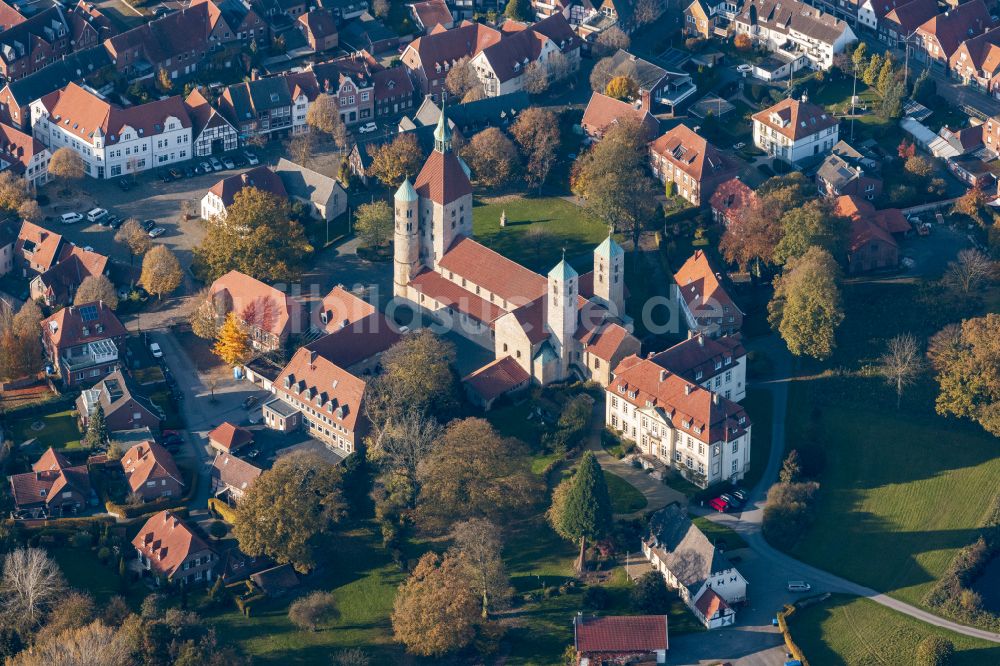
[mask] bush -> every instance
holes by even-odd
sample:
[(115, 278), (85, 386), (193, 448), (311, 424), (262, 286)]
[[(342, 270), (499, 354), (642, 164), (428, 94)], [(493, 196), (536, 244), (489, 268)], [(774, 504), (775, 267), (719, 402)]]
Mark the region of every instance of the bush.
[(302, 630), (317, 631), (319, 627), (336, 619), (339, 615), (334, 597), (330, 592), (316, 591), (293, 602), (289, 608), (288, 615), (290, 621)]
[(664, 577), (660, 572), (654, 570), (646, 573), (637, 580), (630, 596), (630, 603), (633, 611), (640, 614), (648, 614), (652, 615), (665, 613), (670, 601), (670, 595)]
[(584, 593), (582, 601), (583, 607), (590, 610), (602, 610), (608, 607), (610, 600), (610, 596), (608, 592), (605, 588), (598, 586), (588, 586)]
[(211, 513), (228, 523), (235, 524), (236, 512), (234, 509), (218, 498), (208, 498), (208, 506)]
[(939, 636), (928, 636), (921, 641), (917, 646), (915, 653), (915, 666), (947, 666), (952, 663), (954, 650), (953, 644), (949, 641)]
[(218, 539), (225, 537), (228, 532), (227, 526), (221, 521), (214, 521), (210, 526), (209, 531), (210, 535)]
[(790, 548), (812, 523), (814, 518), (814, 498), (820, 484), (813, 482), (806, 483), (776, 483), (769, 489), (762, 527), (765, 536), (769, 542), (780, 548)]
[(99, 561), (103, 564), (107, 563), (111, 556), (111, 551), (108, 547), (103, 547), (98, 550), (97, 556)]

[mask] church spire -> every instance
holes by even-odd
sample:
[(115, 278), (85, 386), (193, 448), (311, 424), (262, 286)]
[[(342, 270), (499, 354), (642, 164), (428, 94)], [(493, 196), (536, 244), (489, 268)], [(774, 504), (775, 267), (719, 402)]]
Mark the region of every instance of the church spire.
[(435, 147), (435, 151), (442, 153), (447, 153), (451, 151), (452, 145), (452, 133), (446, 117), (444, 106), (442, 105), (441, 112), (437, 126), (434, 132)]

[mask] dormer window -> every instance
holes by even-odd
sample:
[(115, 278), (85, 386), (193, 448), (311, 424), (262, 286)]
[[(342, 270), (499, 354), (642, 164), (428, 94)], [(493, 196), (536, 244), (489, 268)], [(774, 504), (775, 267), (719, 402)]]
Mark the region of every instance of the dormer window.
[(730, 356), (726, 356), (724, 361), (725, 365), (730, 365), (732, 362), (732, 357)]
[(701, 380), (703, 376), (703, 372), (699, 370), (700, 371), (697, 371), (695, 375), (695, 379), (696, 381)]

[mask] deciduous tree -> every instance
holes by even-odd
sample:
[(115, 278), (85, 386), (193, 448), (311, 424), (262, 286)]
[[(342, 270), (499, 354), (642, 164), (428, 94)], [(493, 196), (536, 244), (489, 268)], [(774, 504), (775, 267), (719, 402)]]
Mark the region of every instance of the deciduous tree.
[(826, 199), (812, 199), (800, 207), (793, 208), (782, 215), (780, 222), (782, 236), (775, 249), (774, 262), (782, 265), (790, 259), (800, 257), (812, 246), (821, 247), (835, 256), (840, 256), (845, 248), (848, 225), (847, 220), (834, 214), (831, 204)]
[(969, 248), (959, 251), (956, 260), (949, 263), (942, 279), (943, 283), (952, 290), (964, 296), (968, 296), (990, 282), (996, 276), (996, 263), (986, 254), (976, 249)]
[(558, 83), (566, 79), (573, 73), (574, 69), (569, 59), (562, 51), (555, 51), (549, 56), (545, 66), (548, 77), (548, 83), (553, 84)]
[(470, 63), (470, 58), (464, 55), (451, 66), (445, 78), (445, 87), (449, 94), (455, 97), (461, 98), (477, 87), (481, 88), (482, 85)]
[(328, 136), (339, 149), (347, 146), (347, 132), (346, 127), (341, 117), (336, 98), (327, 94), (320, 94), (309, 106), (306, 118), (307, 124), (312, 128)]
[(29, 184), (25, 179), (16, 175), (13, 171), (5, 170), (0, 173), (0, 208), (8, 212), (18, 212), (29, 203), (33, 201), (31, 197)]
[(58, 566), (47, 554), (44, 550), (36, 548), (19, 548), (7, 554), (4, 560), (0, 598), (4, 615), (9, 624), (18, 628), (23, 633), (31, 630), (38, 626), (46, 614), (63, 596), (66, 587), (65, 580)]
[(546, 92), (549, 87), (549, 76), (546, 65), (536, 60), (528, 64), (523, 74), (522, 85), (523, 89), (530, 94), (535, 95), (539, 95)]
[(916, 338), (909, 333), (896, 336), (889, 340), (886, 351), (880, 358), (880, 367), (883, 375), (888, 385), (894, 388), (897, 394), (897, 408), (899, 408), (904, 390), (915, 382), (924, 370), (923, 358)]
[(439, 657), (467, 646), (474, 637), (479, 614), (479, 606), (467, 576), (467, 568), (454, 556), (446, 555), (442, 557), (430, 551), (422, 557), (410, 576), (397, 593), (391, 618), (395, 637), (404, 644), (409, 652), (420, 656)]
[(193, 299), (195, 306), (190, 316), (190, 321), (194, 334), (201, 338), (214, 341), (218, 336), (220, 328), (226, 317), (225, 305), (214, 297), (207, 288), (198, 293)]
[(388, 245), (393, 238), (394, 228), (394, 217), (392, 208), (383, 199), (373, 202), (359, 205), (356, 210), (355, 229), (357, 233), (366, 247), (382, 247)]
[(152, 242), (148, 234), (136, 218), (128, 218), (117, 231), (115, 234), (115, 241), (124, 244), (128, 248), (130, 255), (130, 266), (135, 256), (143, 256), (152, 246)]
[(877, 54), (873, 54), (869, 60), (868, 64), (863, 73), (862, 78), (864, 83), (869, 86), (874, 86), (881, 71), (882, 63), (882, 58)]
[(423, 164), (424, 157), (416, 138), (412, 133), (400, 133), (393, 140), (374, 149), (370, 169), (371, 173), (381, 182), (386, 185), (392, 187), (400, 184), (406, 176), (413, 178), (417, 175)]
[(560, 140), (558, 116), (554, 112), (536, 107), (530, 107), (523, 111), (511, 128), (511, 132), (520, 149), (526, 164), (525, 176), (529, 186), (541, 188), (555, 163)]
[(617, 26), (613, 26), (600, 33), (595, 41), (595, 50), (598, 55), (609, 55), (614, 53), (621, 49), (628, 50), (631, 43), (629, 36)]
[(768, 307), (770, 324), (778, 330), (789, 349), (796, 356), (807, 355), (821, 360), (830, 357), (835, 346), (835, 333), (844, 316), (842, 309), (840, 292), (837, 284), (839, 270), (835, 261), (828, 251), (814, 246), (800, 257), (790, 260), (786, 265), (784, 274), (775, 280), (774, 296)]
[(286, 141), (286, 152), (293, 162), (303, 166), (307, 166), (312, 158), (314, 151), (314, 140), (312, 132), (295, 135)]
[(209, 280), (213, 280), (232, 270), (237, 270), (257, 279), (268, 282), (293, 280), (300, 274), (304, 256), (312, 252), (301, 223), (289, 217), (287, 202), (255, 187), (246, 187), (235, 195), (233, 204), (229, 208), (224, 223), (210, 224), (202, 244), (195, 249), (195, 255), (203, 266)]
[(457, 556), (466, 569), (466, 574), (482, 604), (482, 617), (487, 618), (490, 612), (507, 607), (512, 593), (509, 579), (502, 557), (502, 546), (499, 527), (487, 520), (474, 518), (456, 524), (452, 529), (451, 535), (454, 545), (450, 552)]
[(48, 168), (49, 174), (63, 182), (64, 187), (68, 188), (72, 182), (79, 180), (85, 177), (86, 173), (85, 165), (81, 157), (71, 149), (64, 146), (54, 151), (50, 159)]
[(865, 42), (859, 42), (854, 49), (851, 55), (852, 64), (854, 68), (854, 72), (860, 74), (867, 65), (867, 47)]
[(418, 465), (433, 449), (442, 434), (442, 428), (435, 419), (419, 411), (406, 409), (403, 413), (384, 426), (385, 431), (382, 437), (367, 449), (368, 458), (386, 470), (401, 472), (415, 486)]
[(614, 78), (616, 68), (614, 60), (610, 55), (597, 61), (591, 71), (589, 79), (592, 91), (603, 93), (611, 79)]
[(316, 631), (321, 627), (333, 621), (339, 617), (339, 613), (336, 601), (332, 593), (324, 591), (315, 591), (298, 599), (291, 604), (288, 611), (289, 620), (301, 630)]
[(890, 86), (896, 77), (895, 65), (891, 56), (887, 56), (883, 61), (876, 83), (876, 88), (880, 94), (884, 97), (889, 90)]
[(638, 94), (638, 87), (635, 81), (631, 77), (623, 75), (617, 75), (609, 81), (604, 92), (607, 96), (622, 100), (633, 100)]
[(727, 262), (738, 264), (743, 271), (753, 266), (757, 275), (760, 275), (761, 264), (770, 264), (773, 260), (776, 248), (782, 237), (782, 230), (779, 217), (774, 217), (774, 206), (768, 201), (758, 197), (751, 206), (735, 217), (726, 228), (720, 241), (719, 248)]
[(230, 312), (219, 330), (213, 352), (225, 363), (231, 367), (238, 367), (249, 361), (252, 354), (252, 348), (249, 336), (244, 325), (238, 318), (234, 312)]
[(171, 250), (163, 245), (156, 245), (144, 256), (139, 284), (148, 292), (158, 298), (171, 293), (179, 287), (183, 280), (183, 270), (177, 258)]
[(524, 445), (518, 440), (501, 437), (487, 420), (476, 418), (451, 421), (438, 443), (417, 468), (417, 476), (420, 487), (417, 509), (419, 523), (428, 531), (440, 531), (459, 520), (475, 518), (486, 518), (494, 521), (509, 520), (510, 516), (532, 505), (539, 491), (538, 479), (530, 471)]
[(342, 495), (342, 472), (316, 453), (296, 452), (280, 457), (271, 469), (263, 473), (247, 491), (237, 508), (236, 522), (233, 531), (243, 552), (253, 556), (267, 555), (280, 563), (290, 563), (301, 573), (316, 567), (321, 537), (329, 532), (343, 516), (345, 506)]
[(984, 222), (982, 211), (987, 202), (987, 198), (981, 185), (977, 184), (967, 190), (965, 194), (956, 201), (953, 208), (954, 212), (965, 215), (973, 219), (982, 226)]
[(752, 41), (748, 35), (744, 33), (738, 33), (734, 39), (733, 45), (737, 50), (745, 52), (752, 48)]
[(70, 628), (58, 633), (41, 636), (31, 649), (23, 651), (7, 662), (12, 666), (41, 666), (86, 664), (90, 666), (126, 666), (134, 663), (131, 648), (131, 643), (124, 632), (119, 632), (100, 621), (95, 621), (82, 627)]
[(388, 17), (391, 7), (388, 0), (374, 0), (372, 7), (376, 17), (383, 18)]
[(667, 588), (663, 574), (653, 569), (640, 576), (630, 594), (630, 604), (633, 611), (640, 614), (655, 615), (665, 614), (670, 606), (671, 595)]
[(592, 452), (587, 451), (583, 456), (575, 474), (561, 482), (552, 494), (552, 504), (548, 512), (548, 518), (554, 529), (562, 537), (580, 544), (580, 554), (576, 565), (579, 572), (585, 570), (585, 550), (587, 539), (596, 540), (605, 537), (612, 525), (611, 503), (603, 471)]
[(468, 164), (476, 180), (484, 186), (492, 188), (504, 187), (512, 181), (519, 167), (519, 158), (516, 147), (501, 129), (492, 126), (474, 135), (462, 151), (462, 155)]
[(504, 13), (507, 18), (512, 20), (526, 22), (531, 20), (532, 16), (532, 9), (529, 0), (508, 0)]
[(954, 647), (951, 641), (939, 636), (931, 635), (920, 641), (917, 645), (914, 657), (914, 666), (949, 666), (953, 663)]
[(972, 419), (993, 435), (1000, 436), (1000, 314), (991, 313), (986, 316), (964, 320), (961, 324), (950, 324), (929, 340), (928, 354), (940, 388), (936, 401), (936, 411), (940, 414)]

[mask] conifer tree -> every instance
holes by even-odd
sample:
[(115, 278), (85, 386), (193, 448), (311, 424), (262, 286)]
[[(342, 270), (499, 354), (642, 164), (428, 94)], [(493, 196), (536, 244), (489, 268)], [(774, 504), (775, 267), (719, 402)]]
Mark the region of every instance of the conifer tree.
[(98, 448), (108, 441), (108, 433), (106, 421), (106, 417), (103, 406), (99, 405), (88, 421), (87, 430), (84, 439), (85, 446), (93, 449)]
[(557, 534), (569, 540), (580, 542), (580, 555), (577, 565), (578, 571), (583, 571), (585, 566), (585, 549), (587, 539), (597, 540), (603, 537), (607, 534), (612, 522), (611, 503), (603, 471), (592, 452), (588, 451), (584, 455), (575, 474), (561, 483), (553, 493), (552, 505), (549, 511), (549, 519)]

